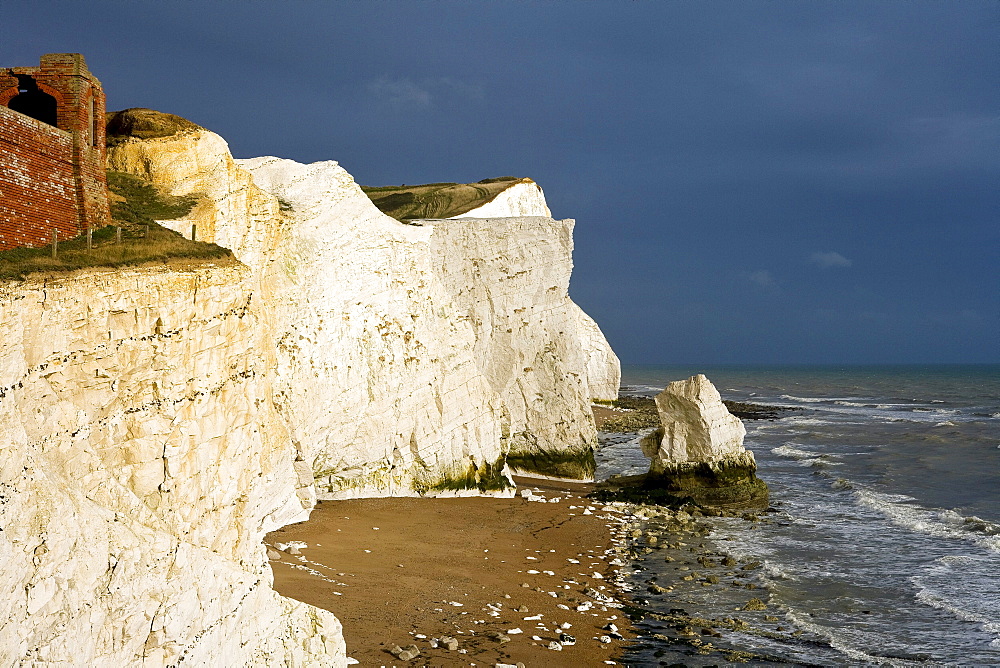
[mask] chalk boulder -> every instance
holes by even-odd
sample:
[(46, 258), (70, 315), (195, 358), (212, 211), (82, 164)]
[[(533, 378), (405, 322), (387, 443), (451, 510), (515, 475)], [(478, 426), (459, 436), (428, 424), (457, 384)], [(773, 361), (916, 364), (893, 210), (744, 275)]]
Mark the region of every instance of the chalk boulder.
[(714, 462), (746, 452), (742, 444), (747, 431), (740, 419), (730, 414), (723, 402), (719, 393), (706, 376), (699, 374), (687, 379), (670, 383), (655, 399), (662, 426), (662, 432), (658, 437), (643, 441), (643, 453), (651, 459), (651, 472), (660, 472), (668, 465), (689, 462)]
[(663, 489), (678, 497), (688, 497), (695, 502), (704, 505), (728, 507), (750, 507), (767, 506), (767, 486), (755, 476), (756, 464), (753, 453), (743, 447), (746, 430), (739, 418), (730, 414), (716, 389), (705, 375), (699, 374), (685, 380), (672, 382), (655, 399), (662, 426), (641, 440), (642, 452), (652, 460), (645, 486)]

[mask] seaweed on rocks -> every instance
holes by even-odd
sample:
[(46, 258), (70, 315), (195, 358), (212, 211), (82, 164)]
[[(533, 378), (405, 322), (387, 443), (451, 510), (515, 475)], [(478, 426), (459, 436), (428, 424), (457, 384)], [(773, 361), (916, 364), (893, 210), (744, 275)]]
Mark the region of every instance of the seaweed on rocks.
[(556, 450), (540, 448), (509, 453), (506, 457), (507, 465), (516, 473), (538, 474), (550, 477), (580, 480), (592, 480), (596, 469), (596, 464), (593, 448), (588, 448)]

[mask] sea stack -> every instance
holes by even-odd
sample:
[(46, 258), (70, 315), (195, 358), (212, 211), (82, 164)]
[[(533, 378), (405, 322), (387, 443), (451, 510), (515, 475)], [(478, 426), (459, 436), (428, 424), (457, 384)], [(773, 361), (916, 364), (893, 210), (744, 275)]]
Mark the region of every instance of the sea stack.
[(767, 485), (755, 476), (756, 464), (753, 453), (742, 446), (746, 430), (740, 419), (730, 414), (716, 389), (706, 376), (699, 374), (687, 379), (670, 383), (655, 399), (661, 423), (660, 427), (642, 439), (641, 446), (644, 454), (651, 459), (650, 469), (643, 487), (661, 489), (677, 497), (687, 497), (701, 505), (729, 508), (742, 507), (766, 507), (768, 500)]

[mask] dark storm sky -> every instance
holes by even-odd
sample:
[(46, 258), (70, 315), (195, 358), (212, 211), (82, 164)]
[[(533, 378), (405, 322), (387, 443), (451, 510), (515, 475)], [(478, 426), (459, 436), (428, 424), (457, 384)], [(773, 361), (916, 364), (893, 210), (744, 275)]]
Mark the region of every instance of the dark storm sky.
[(337, 160), (363, 184), (474, 181), (500, 175), (531, 176), (543, 186), (554, 216), (577, 218), (572, 296), (596, 319), (625, 363), (743, 363), (1000, 362), (1000, 2), (522, 2), (66, 2), (6, 0), (0, 18), (0, 66), (34, 65), (44, 52), (82, 52), (108, 92), (109, 109), (144, 106), (182, 115), (226, 137), (236, 157), (275, 155), (302, 161)]

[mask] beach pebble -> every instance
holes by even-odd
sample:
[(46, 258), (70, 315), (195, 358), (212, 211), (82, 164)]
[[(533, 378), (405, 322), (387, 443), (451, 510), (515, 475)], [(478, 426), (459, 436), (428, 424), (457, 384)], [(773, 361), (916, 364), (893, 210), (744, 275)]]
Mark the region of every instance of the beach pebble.
[(541, 620), (543, 615), (539, 614), (535, 615), (526, 617), (523, 618), (524, 621), (536, 621)]
[(267, 550), (267, 558), (273, 561), (281, 559), (281, 553), (273, 549), (269, 548)]
[(603, 643), (604, 644), (608, 644), (612, 642), (612, 638), (608, 635), (603, 635), (598, 638), (599, 642)]
[(518, 627), (505, 631), (509, 635), (514, 635), (521, 634), (524, 632)]
[(484, 635), (490, 639), (501, 644), (505, 643), (510, 642), (511, 638), (506, 634), (496, 631), (489, 631)]
[(575, 637), (571, 635), (565, 633), (561, 633), (559, 637), (559, 641), (561, 645), (566, 646), (570, 646), (575, 645), (576, 641)]
[(459, 646), (458, 640), (456, 638), (448, 636), (443, 636), (439, 639), (438, 643), (440, 646), (451, 651), (457, 650)]
[(561, 651), (563, 647), (561, 643), (556, 641), (552, 641), (548, 643), (547, 648), (551, 650), (557, 651)]

